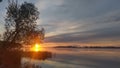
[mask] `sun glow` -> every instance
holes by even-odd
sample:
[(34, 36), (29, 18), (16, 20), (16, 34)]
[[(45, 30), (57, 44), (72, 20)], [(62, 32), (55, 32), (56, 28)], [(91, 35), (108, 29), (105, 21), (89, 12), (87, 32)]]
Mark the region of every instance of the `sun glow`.
[(36, 51), (37, 52), (42, 50), (42, 48), (40, 44), (36, 43), (32, 48), (32, 51)]

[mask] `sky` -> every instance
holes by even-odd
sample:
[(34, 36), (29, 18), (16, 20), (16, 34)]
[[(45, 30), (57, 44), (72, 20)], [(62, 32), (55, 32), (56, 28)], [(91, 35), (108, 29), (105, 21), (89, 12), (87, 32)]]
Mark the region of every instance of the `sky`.
[[(25, 1), (32, 3), (34, 3), (40, 12), (40, 17), (37, 21), (37, 23), (39, 26), (39, 28), (44, 27), (46, 31), (45, 39), (44, 44), (45, 42), (46, 46), (61, 46), (65, 45), (65, 46), (69, 45), (82, 46), (120, 46), (120, 4), (120, 0), (18, 0), (19, 4), (23, 3)], [(2, 34), (4, 31), (4, 19), (6, 11), (6, 9), (5, 9), (7, 6), (8, 5), (7, 0), (3, 0), (0, 4), (0, 29), (1, 29), (0, 33)]]

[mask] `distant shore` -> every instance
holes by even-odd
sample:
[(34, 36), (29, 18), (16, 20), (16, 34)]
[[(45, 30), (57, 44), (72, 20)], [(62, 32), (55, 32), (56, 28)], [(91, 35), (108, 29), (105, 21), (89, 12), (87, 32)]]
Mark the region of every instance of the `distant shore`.
[(85, 46), (81, 47), (77, 46), (56, 46), (52, 48), (89, 48), (102, 49), (120, 49), (120, 47), (108, 46), (102, 46), (104, 47), (98, 46)]

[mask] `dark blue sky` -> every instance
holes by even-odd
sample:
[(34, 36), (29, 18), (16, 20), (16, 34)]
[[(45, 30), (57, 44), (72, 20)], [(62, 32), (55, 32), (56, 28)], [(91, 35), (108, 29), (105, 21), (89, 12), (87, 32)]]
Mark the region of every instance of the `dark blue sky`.
[[(100, 44), (106, 43), (114, 45), (120, 45), (119, 40), (120, 42), (120, 0), (19, 0), (19, 3), (21, 3), (25, 1), (34, 3), (39, 10), (41, 14), (40, 13), (40, 18), (41, 19), (37, 20), (38, 24), (45, 28), (46, 32), (46, 37), (45, 42), (64, 43), (71, 43), (71, 42), (76, 45), (82, 44), (85, 43), (91, 44), (95, 43)], [(8, 4), (7, 5), (7, 0), (4, 0), (4, 1), (0, 3), (0, 29), (1, 29), (0, 33), (3, 33), (4, 29), (3, 27), (4, 23), (4, 19), (6, 10), (5, 8)]]

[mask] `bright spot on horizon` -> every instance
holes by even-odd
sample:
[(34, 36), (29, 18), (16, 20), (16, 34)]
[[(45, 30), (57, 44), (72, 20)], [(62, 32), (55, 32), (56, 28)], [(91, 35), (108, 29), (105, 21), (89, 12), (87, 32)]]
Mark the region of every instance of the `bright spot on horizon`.
[(32, 48), (32, 52), (33, 51), (37, 52), (42, 50), (42, 48), (40, 44), (36, 43)]

